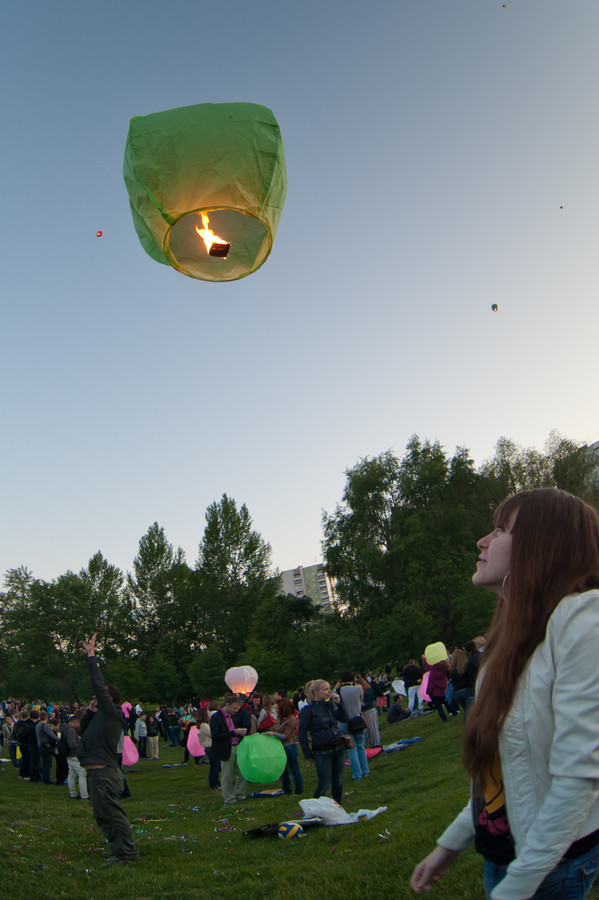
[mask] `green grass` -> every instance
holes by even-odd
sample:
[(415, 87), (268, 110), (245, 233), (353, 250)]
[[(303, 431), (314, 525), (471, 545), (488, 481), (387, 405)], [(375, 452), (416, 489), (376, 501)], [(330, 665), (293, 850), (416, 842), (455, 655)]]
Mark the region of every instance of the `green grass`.
[[(87, 803), (70, 800), (67, 788), (18, 781), (16, 769), (3, 762), (0, 771), (0, 851), (4, 886), (12, 900), (43, 898), (78, 900), (176, 900), (268, 897), (289, 900), (401, 900), (415, 897), (408, 884), (414, 865), (433, 848), (437, 836), (464, 804), (469, 787), (460, 763), (462, 718), (442, 724), (436, 714), (382, 728), (383, 744), (402, 737), (422, 736), (422, 741), (399, 752), (381, 755), (371, 761), (371, 778), (355, 783), (347, 766), (345, 809), (349, 812), (386, 805), (389, 810), (369, 821), (348, 826), (312, 828), (302, 837), (283, 842), (275, 836), (252, 838), (242, 835), (243, 829), (299, 815), (296, 798), (254, 799), (223, 809), (220, 793), (208, 790), (206, 764), (167, 769), (161, 765), (181, 761), (183, 751), (160, 747), (161, 762), (142, 761), (126, 776), (133, 796), (124, 802), (142, 858), (136, 866), (111, 866), (103, 860), (104, 841)], [(473, 850), (463, 854), (429, 896), (445, 900), (483, 900), (481, 860)], [(306, 798), (312, 795), (315, 782), (314, 772), (303, 765)], [(590, 896), (597, 900), (599, 892), (596, 887)]]

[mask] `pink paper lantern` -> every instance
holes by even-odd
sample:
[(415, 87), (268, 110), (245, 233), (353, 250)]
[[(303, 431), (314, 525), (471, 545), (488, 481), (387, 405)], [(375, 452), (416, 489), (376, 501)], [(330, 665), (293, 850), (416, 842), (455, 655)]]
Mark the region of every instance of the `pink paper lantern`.
[(123, 752), (122, 756), (123, 758), (123, 766), (130, 766), (136, 764), (139, 759), (139, 753), (132, 739), (127, 735), (124, 736)]
[(254, 689), (258, 679), (258, 674), (254, 668), (247, 665), (229, 668), (225, 674), (224, 679), (232, 693), (236, 693), (249, 694)]
[(430, 702), (430, 697), (427, 692), (428, 685), (430, 674), (430, 672), (426, 672), (423, 677), (422, 682), (420, 686), (420, 695), (423, 701)]
[(195, 757), (200, 757), (206, 754), (205, 748), (200, 744), (197, 726), (193, 725), (189, 729), (187, 740), (187, 748), (190, 754)]

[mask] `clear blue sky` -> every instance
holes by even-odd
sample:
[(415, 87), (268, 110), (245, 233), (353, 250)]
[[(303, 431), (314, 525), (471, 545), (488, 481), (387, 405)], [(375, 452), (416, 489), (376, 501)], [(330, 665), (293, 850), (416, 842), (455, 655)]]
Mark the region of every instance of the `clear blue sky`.
[[(194, 564), (207, 506), (225, 492), (248, 506), (256, 527), (273, 547), (273, 563), (283, 569), (320, 560), (321, 509), (332, 511), (343, 491), (345, 468), (391, 447), (400, 456), (411, 435), (440, 440), (449, 453), (465, 444), (478, 464), (491, 455), (498, 436), (506, 435), (526, 446), (541, 446), (552, 427), (573, 440), (599, 439), (597, 391), (599, 5), (593, 0), (449, 0), (226, 0), (103, 0), (5, 3), (0, 44), (2, 135), (1, 411), (2, 425), (0, 573), (23, 563), (46, 580), (82, 567), (97, 550), (123, 569), (130, 568), (140, 538), (155, 520)], [(132, 225), (122, 174), (124, 144), (131, 116), (205, 101), (252, 101), (272, 108), (282, 128), (290, 188), (272, 255), (259, 272), (238, 282), (216, 285), (193, 280), (152, 261), (141, 248)], [(327, 247), (306, 237), (315, 226)]]

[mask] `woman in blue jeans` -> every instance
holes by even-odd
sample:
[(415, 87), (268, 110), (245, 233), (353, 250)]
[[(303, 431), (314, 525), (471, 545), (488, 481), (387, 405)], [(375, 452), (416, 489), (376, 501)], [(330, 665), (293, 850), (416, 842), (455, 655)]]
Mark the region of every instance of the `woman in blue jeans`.
[(439, 838), (436, 849), (416, 867), (410, 883), (417, 894), (440, 879), (461, 850), (472, 843), (484, 859), (484, 887), (488, 900), (582, 900), (588, 895), (599, 868), (599, 717), (597, 713), (597, 687), (599, 683), (599, 512), (584, 501), (553, 487), (520, 492), (506, 499), (496, 510), (493, 531), (478, 541), (479, 557), (473, 583), (494, 592), (499, 598), (481, 661), (475, 701), (470, 706), (464, 732), (464, 762), (472, 780), (471, 801)]
[[(355, 683), (355, 674), (349, 670), (345, 670), (341, 673), (338, 691), (340, 699), (340, 708), (344, 709), (346, 722), (339, 722), (341, 733), (346, 734), (350, 733), (347, 723), (353, 719), (362, 717), (362, 706), (364, 699), (363, 689), (360, 684)], [(361, 730), (350, 732), (354, 743), (354, 748), (348, 748), (348, 753), (353, 780), (358, 780), (370, 774), (367, 756), (365, 750), (366, 722)]]
[(300, 711), (298, 735), (300, 745), (309, 766), (314, 764), (318, 779), (317, 787), (313, 796), (317, 798), (325, 794), (330, 786), (333, 799), (341, 803), (343, 791), (343, 775), (346, 755), (345, 750), (345, 742), (338, 726), (336, 704), (331, 698), (331, 688), (329, 683), (323, 680), (315, 680), (308, 686), (307, 695), (310, 703)]
[(298, 723), (293, 702), (285, 698), (278, 703), (278, 719), (272, 730), (265, 733), (277, 737), (282, 741), (287, 760), (286, 767), (281, 776), (282, 788), (286, 794), (291, 794), (291, 778), (293, 778), (296, 794), (302, 794), (304, 788), (302, 775), (299, 767), (298, 752), (295, 740), (298, 729)]

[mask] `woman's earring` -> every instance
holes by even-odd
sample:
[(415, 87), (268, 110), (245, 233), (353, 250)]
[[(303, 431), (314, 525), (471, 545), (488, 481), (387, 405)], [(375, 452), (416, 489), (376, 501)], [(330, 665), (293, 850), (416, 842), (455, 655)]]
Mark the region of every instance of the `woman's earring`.
[(507, 588), (507, 582), (510, 575), (510, 570), (508, 570), (508, 571), (502, 582), (502, 589), (505, 595)]

